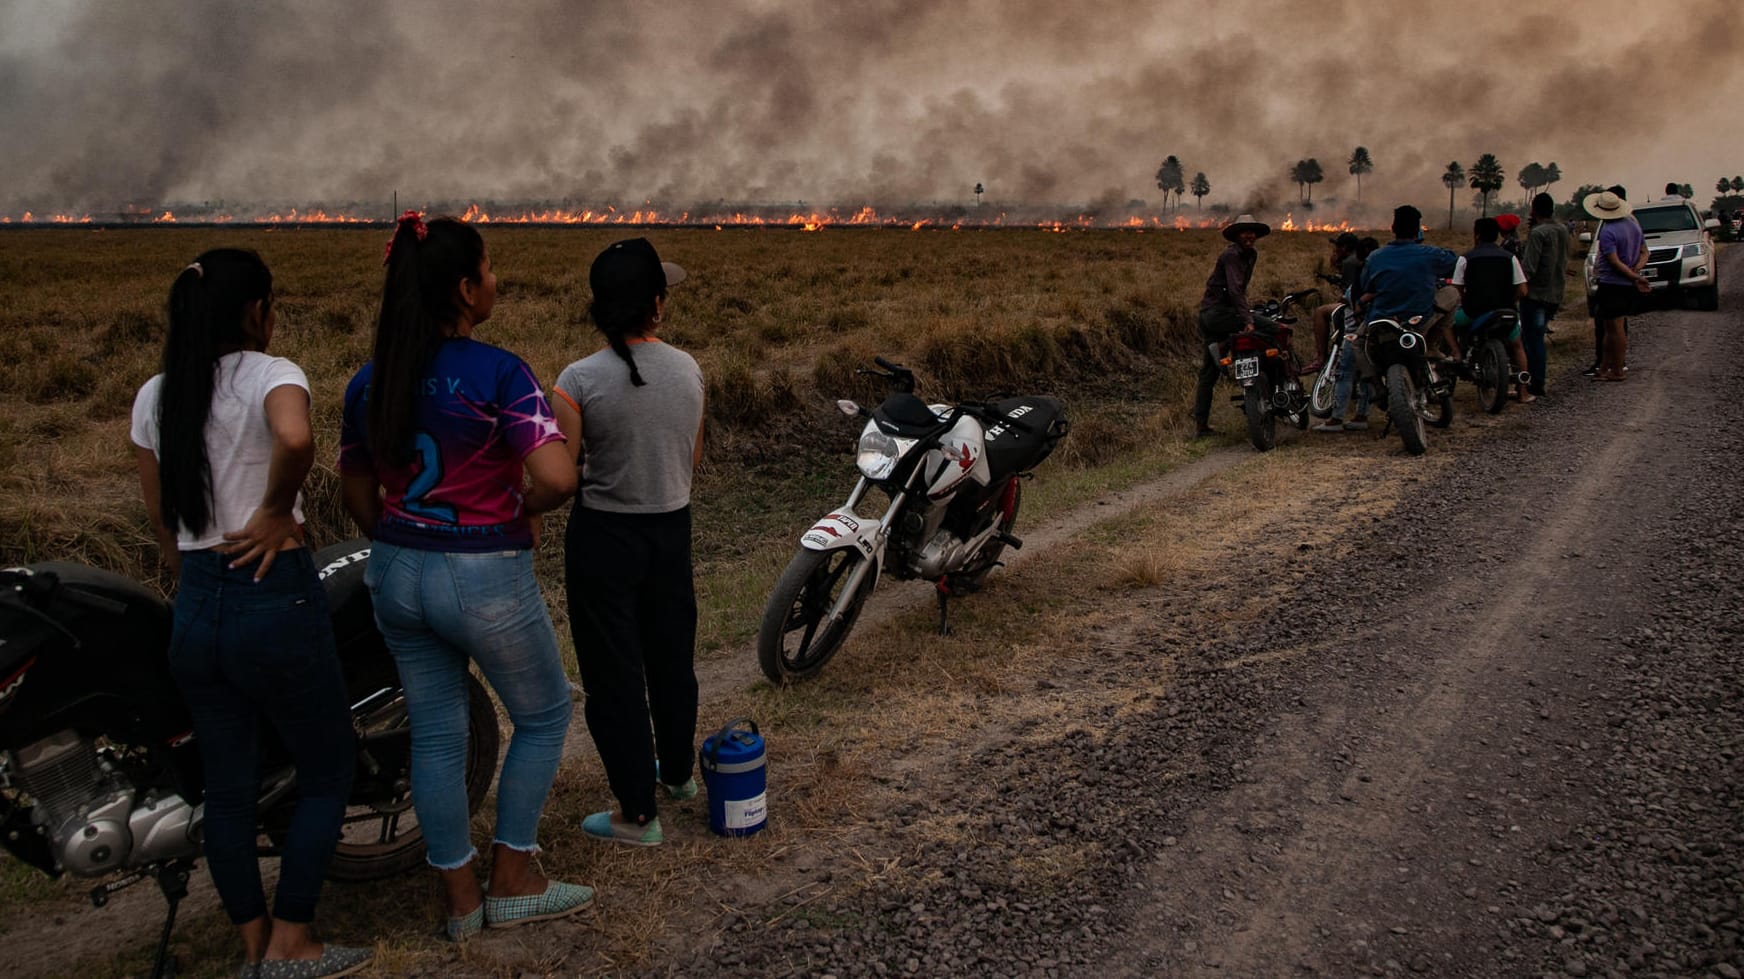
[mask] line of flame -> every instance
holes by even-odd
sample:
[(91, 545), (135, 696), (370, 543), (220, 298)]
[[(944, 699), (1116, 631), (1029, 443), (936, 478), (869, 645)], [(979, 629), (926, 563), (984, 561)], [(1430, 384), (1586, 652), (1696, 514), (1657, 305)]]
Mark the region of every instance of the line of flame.
[[(868, 205), (846, 215), (836, 211), (799, 213), (773, 217), (741, 212), (699, 215), (686, 211), (674, 215), (651, 209), (620, 211), (612, 206), (601, 210), (523, 210), (512, 214), (490, 213), (478, 204), (470, 204), (458, 217), (474, 224), (688, 226), (739, 227), (779, 226), (811, 232), (833, 227), (881, 227), (919, 230), (930, 227), (969, 228), (1031, 227), (1054, 232), (1101, 229), (1166, 230), (1214, 229), (1221, 225), (1216, 219), (1179, 215), (1106, 219), (1084, 214), (1068, 220), (1044, 220), (1030, 224), (1008, 223), (1005, 211), (990, 217), (959, 216), (946, 225), (940, 219), (881, 214)], [(187, 219), (200, 224), (278, 225), (385, 224), (381, 219), (319, 208), (304, 210), (295, 209), (240, 217), (228, 213), (202, 214)], [(17, 217), (0, 214), (0, 225), (27, 224), (96, 224), (91, 214), (56, 213), (38, 216), (27, 210)], [(1279, 231), (1338, 232), (1357, 229), (1347, 221), (1332, 222), (1296, 221), (1291, 213), (1277, 226)], [(183, 222), (169, 209), (152, 218), (123, 219), (115, 223), (174, 224)]]

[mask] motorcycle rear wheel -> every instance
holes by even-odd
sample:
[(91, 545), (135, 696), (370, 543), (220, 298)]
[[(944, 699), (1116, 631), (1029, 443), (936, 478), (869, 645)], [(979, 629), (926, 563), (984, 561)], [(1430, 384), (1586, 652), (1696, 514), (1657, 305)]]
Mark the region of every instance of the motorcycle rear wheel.
[(867, 560), (856, 548), (848, 547), (825, 551), (801, 548), (779, 579), (767, 603), (759, 630), (757, 644), (759, 664), (767, 679), (778, 685), (815, 676), (842, 646), (854, 626), (865, 601), (875, 586), (878, 568), (869, 568), (838, 621), (827, 625), (822, 622), (841, 595), (843, 588), (857, 567)]
[(1407, 452), (1413, 455), (1423, 455), (1427, 448), (1424, 420), (1418, 409), (1418, 394), (1407, 367), (1402, 364), (1394, 364), (1386, 370), (1387, 407), (1390, 420), (1399, 433)]
[[(328, 880), (361, 883), (395, 876), (423, 864), (426, 847), (408, 792), (387, 802), (347, 807), (340, 838), (327, 869)], [(465, 778), (469, 814), (477, 812), (495, 776), (500, 740), (497, 715), (492, 700), (477, 676), (467, 675), (468, 742)], [(364, 718), (366, 734), (407, 724), (402, 698)], [(273, 834), (275, 843), (283, 844), (277, 833)]]
[(1476, 386), (1479, 405), (1487, 414), (1496, 414), (1502, 411), (1506, 403), (1509, 372), (1509, 366), (1506, 352), (1498, 339), (1485, 340), (1476, 357)]
[(1266, 452), (1276, 445), (1276, 417), (1271, 408), (1271, 382), (1263, 372), (1246, 391), (1244, 398), (1244, 408), (1250, 441), (1258, 452)]
[(1321, 369), (1317, 374), (1310, 395), (1310, 408), (1316, 416), (1329, 417), (1336, 397), (1336, 387), (1337, 365), (1340, 354), (1338, 346), (1334, 345), (1331, 353), (1324, 362)]

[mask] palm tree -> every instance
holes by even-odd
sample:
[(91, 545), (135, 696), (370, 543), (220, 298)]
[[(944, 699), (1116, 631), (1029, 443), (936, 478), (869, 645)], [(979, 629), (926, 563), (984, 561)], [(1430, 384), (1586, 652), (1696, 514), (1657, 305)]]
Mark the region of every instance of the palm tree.
[(1313, 185), (1323, 181), (1324, 177), (1323, 169), (1316, 158), (1310, 158), (1305, 161), (1304, 181), (1307, 186), (1307, 193), (1306, 202), (1311, 208), (1312, 204), (1312, 189)]
[(1481, 216), (1487, 216), (1487, 207), (1489, 195), (1504, 186), (1504, 179), (1502, 166), (1493, 154), (1484, 153), (1473, 166), (1469, 174), (1469, 186), (1481, 193)]
[(1175, 193), (1178, 207), (1179, 196), (1185, 188), (1182, 164), (1175, 155), (1169, 155), (1162, 163), (1156, 175), (1157, 187), (1164, 192), (1164, 206), (1167, 207), (1170, 193)]
[(1562, 175), (1558, 164), (1553, 161), (1544, 167), (1543, 181), (1543, 185), (1546, 190), (1555, 183), (1560, 181)]
[(1298, 202), (1305, 200), (1307, 160), (1299, 160), (1289, 169), (1290, 177), (1298, 186)]
[(1202, 210), (1202, 198), (1209, 193), (1211, 186), (1204, 172), (1197, 172), (1191, 183), (1190, 192), (1194, 194), (1197, 206)]
[(1453, 226), (1454, 192), (1464, 183), (1466, 176), (1462, 167), (1456, 160), (1449, 163), (1441, 178), (1442, 182), (1449, 192), (1448, 227), (1451, 231)]
[(1535, 161), (1523, 167), (1517, 176), (1517, 181), (1529, 198), (1534, 194), (1537, 188), (1544, 185), (1545, 168)]
[(982, 202), (982, 198), (985, 192), (984, 185), (980, 182), (976, 182), (973, 192), (977, 199), (977, 206), (979, 207)]
[(1369, 151), (1363, 146), (1356, 146), (1348, 162), (1349, 172), (1357, 178), (1357, 203), (1361, 203), (1361, 179), (1363, 175), (1372, 172), (1374, 167)]

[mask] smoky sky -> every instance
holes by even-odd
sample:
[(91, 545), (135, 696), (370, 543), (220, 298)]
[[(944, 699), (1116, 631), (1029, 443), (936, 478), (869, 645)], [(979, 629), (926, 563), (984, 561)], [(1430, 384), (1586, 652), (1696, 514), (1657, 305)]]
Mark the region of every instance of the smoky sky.
[(1744, 21), (1736, 0), (1476, 2), (1401, 0), (1122, 0), (1063, 5), (1055, 0), (712, 0), (708, 2), (296, 0), (265, 4), (212, 0), (13, 0), (0, 14), (0, 214), (26, 207), (73, 210), (174, 201), (337, 203), (386, 199), (616, 202), (674, 208), (721, 202), (906, 203), (968, 200), (979, 182), (993, 203), (1092, 205), (1159, 199), (1153, 175), (1166, 154), (1211, 180), (1210, 201), (1249, 206), (1296, 199), (1285, 172), (1295, 160), (1316, 156), (1328, 174), (1317, 197), (1353, 197), (1345, 161), (1359, 143), (1374, 156), (1363, 197), (1436, 206), (1444, 166), (1494, 152), (1510, 177), (1527, 162), (1559, 163), (1565, 193), (1581, 182), (1632, 182), (1655, 194), (1666, 180), (1692, 183), (1701, 199), (1719, 177), (1744, 170), (1736, 119), (1744, 93)]

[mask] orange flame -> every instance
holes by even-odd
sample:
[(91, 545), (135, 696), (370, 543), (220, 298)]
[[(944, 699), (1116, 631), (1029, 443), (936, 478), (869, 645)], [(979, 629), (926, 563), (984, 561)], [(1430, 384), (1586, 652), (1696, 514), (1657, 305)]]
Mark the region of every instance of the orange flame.
[[(929, 228), (970, 229), (1028, 227), (1055, 232), (1098, 229), (1182, 231), (1219, 228), (1223, 222), (1218, 218), (1177, 214), (1100, 216), (1089, 214), (1013, 225), (1004, 210), (988, 215), (976, 211), (959, 217), (922, 216), (881, 213), (872, 205), (845, 212), (839, 209), (795, 211), (786, 214), (750, 213), (743, 211), (695, 214), (689, 211), (669, 213), (647, 206), (626, 212), (610, 206), (600, 209), (524, 209), (510, 213), (492, 212), (473, 202), (458, 215), (459, 220), (477, 224), (546, 225), (705, 226), (720, 230), (730, 227), (789, 227), (810, 233), (838, 227), (863, 227), (920, 230)], [(333, 211), (318, 207), (240, 215), (221, 213), (176, 214), (167, 208), (157, 215), (128, 211), (115, 216), (114, 224), (236, 224), (264, 226), (389, 224), (385, 217)], [(41, 216), (27, 210), (16, 217), (0, 214), (0, 225), (27, 224), (96, 224), (91, 214), (59, 213)], [(1346, 219), (1336, 223), (1298, 220), (1290, 213), (1277, 225), (1278, 231), (1339, 232), (1357, 229)]]

